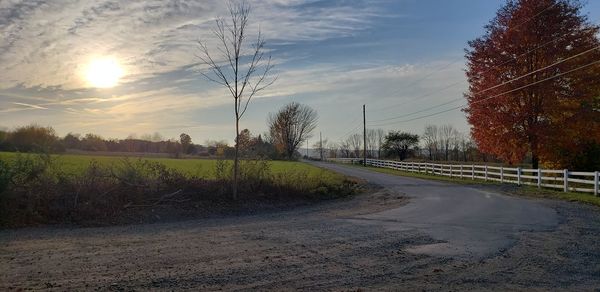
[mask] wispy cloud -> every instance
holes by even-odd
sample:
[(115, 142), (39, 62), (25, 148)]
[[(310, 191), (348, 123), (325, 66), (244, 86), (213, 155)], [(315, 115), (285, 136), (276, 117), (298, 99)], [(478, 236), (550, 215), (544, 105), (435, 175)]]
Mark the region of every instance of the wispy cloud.
[(24, 103), (18, 102), (13, 102), (13, 104), (22, 106), (27, 107), (34, 109), (49, 109), (47, 108), (42, 106), (31, 104)]
[(18, 106), (14, 107), (0, 108), (0, 112), (6, 113), (22, 111), (27, 110), (44, 110), (48, 109), (48, 108), (38, 105), (19, 102), (13, 102), (10, 104)]
[[(174, 0), (163, 1), (57, 0), (0, 0), (0, 36), (5, 38), (0, 44), (0, 112), (5, 113), (0, 123), (12, 126), (34, 122), (55, 127), (59, 133), (73, 132), (94, 132), (108, 136), (123, 137), (134, 132), (165, 131), (168, 136), (184, 130), (215, 139), (231, 139), (231, 99), (225, 90), (207, 81), (199, 74), (202, 67), (198, 65), (196, 40), (202, 39), (214, 47), (211, 31), (216, 17), (227, 15), (225, 1), (217, 0), (198, 1)], [(283, 103), (295, 100), (309, 104), (323, 113), (324, 128), (330, 132), (345, 131), (345, 119), (355, 106), (368, 100), (371, 107), (387, 107), (410, 99), (426, 90), (434, 89), (464, 78), (459, 63), (422, 83), (407, 86), (440, 68), (436, 60), (418, 61), (403, 59), (385, 49), (386, 57), (374, 55), (378, 48), (389, 46), (393, 38), (384, 32), (376, 40), (364, 36), (374, 32), (369, 29), (382, 19), (401, 17), (401, 11), (385, 9), (391, 0), (248, 0), (254, 9), (249, 35), (251, 39), (259, 27), (267, 38), (268, 51), (273, 55), (278, 77), (276, 84), (261, 93), (250, 107), (244, 126), (259, 132), (263, 130), (265, 116)], [(104, 90), (89, 88), (83, 79), (86, 64), (97, 56), (113, 56), (123, 64), (126, 74), (118, 87)], [(439, 100), (460, 96), (462, 87), (452, 91), (430, 97)], [(352, 55), (355, 51), (365, 52), (359, 57)], [(395, 113), (383, 111), (382, 116)]]
[[(174, 70), (197, 62), (193, 53), (197, 48), (194, 41), (198, 39), (211, 40), (211, 30), (216, 16), (225, 15), (225, 1), (107, 1), (86, 0), (80, 1), (3, 1), (0, 5), (0, 34), (7, 40), (0, 45), (0, 70), (3, 76), (0, 80), (0, 89), (20, 85), (27, 87), (40, 86), (59, 86), (65, 89), (84, 87), (82, 68), (95, 56), (114, 55), (124, 63), (127, 75), (126, 80), (133, 81), (141, 77)], [(300, 1), (265, 0), (250, 2), (255, 11), (249, 33), (255, 33), (259, 25), (272, 43), (294, 42), (323, 39), (348, 35), (365, 28), (377, 13), (376, 9), (359, 1), (351, 5), (338, 1)]]

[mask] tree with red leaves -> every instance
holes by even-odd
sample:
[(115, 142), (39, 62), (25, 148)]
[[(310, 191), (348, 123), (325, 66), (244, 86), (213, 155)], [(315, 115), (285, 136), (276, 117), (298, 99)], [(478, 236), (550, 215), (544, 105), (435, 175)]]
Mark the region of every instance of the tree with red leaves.
[(589, 22), (586, 16), (582, 15), (580, 2), (568, 0), (509, 0), (497, 13), (496, 17), (486, 26), (486, 33), (481, 37), (469, 42), (470, 48), (465, 51), (468, 63), (467, 76), (470, 90), (465, 94), (469, 105), (465, 110), (473, 138), (483, 152), (495, 155), (511, 164), (520, 162), (530, 154), (533, 168), (537, 168), (540, 161), (546, 165), (555, 167), (572, 165), (570, 155), (585, 151), (578, 145), (600, 144), (600, 112), (597, 106), (600, 93), (600, 42), (597, 36), (600, 27)]

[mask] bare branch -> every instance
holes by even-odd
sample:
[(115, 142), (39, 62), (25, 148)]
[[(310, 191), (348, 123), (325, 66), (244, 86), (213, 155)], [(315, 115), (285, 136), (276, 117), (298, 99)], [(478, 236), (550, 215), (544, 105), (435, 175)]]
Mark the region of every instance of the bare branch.
[[(220, 18), (216, 20), (216, 26), (213, 32), (214, 37), (218, 40), (217, 55), (223, 59), (218, 61), (213, 58), (205, 43), (198, 41), (200, 54), (195, 56), (203, 63), (208, 66), (208, 71), (201, 73), (206, 79), (227, 88), (234, 99), (234, 108), (236, 127), (236, 141), (239, 137), (239, 121), (246, 111), (253, 96), (275, 82), (276, 78), (268, 81), (269, 73), (273, 67), (270, 56), (265, 63), (264, 56), (264, 42), (260, 29), (256, 41), (247, 54), (245, 50), (246, 31), (251, 9), (245, 0), (239, 1), (229, 1), (227, 5), (229, 12), (229, 20)], [(234, 166), (234, 184), (233, 191), (235, 199), (237, 191), (238, 159), (239, 144), (236, 142)]]

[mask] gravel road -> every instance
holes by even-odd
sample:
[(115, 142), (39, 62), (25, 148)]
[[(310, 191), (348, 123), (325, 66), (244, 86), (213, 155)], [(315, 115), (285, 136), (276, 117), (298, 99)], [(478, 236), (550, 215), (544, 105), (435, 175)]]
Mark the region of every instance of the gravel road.
[(344, 166), (324, 164), (320, 166), (363, 178), (382, 187), (350, 199), (331, 201), (287, 211), (169, 223), (93, 228), (66, 228), (50, 227), (0, 231), (0, 290), (23, 289), (131, 291), (136, 290), (296, 290), (484, 290), (596, 290), (600, 288), (600, 209), (580, 204), (546, 200), (529, 200), (497, 194), (490, 186), (465, 186), (398, 177)]

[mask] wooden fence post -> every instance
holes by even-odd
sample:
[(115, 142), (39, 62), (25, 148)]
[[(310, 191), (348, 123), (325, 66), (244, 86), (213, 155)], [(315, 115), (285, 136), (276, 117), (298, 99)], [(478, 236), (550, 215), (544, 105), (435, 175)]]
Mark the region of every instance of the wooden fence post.
[(504, 183), (504, 170), (502, 165), (500, 168), (500, 177), (501, 183)]
[(460, 168), (460, 178), (463, 179), (463, 166), (461, 163)]
[(472, 170), (471, 174), (472, 180), (475, 180), (475, 173), (474, 164), (472, 164)]
[(521, 174), (522, 170), (521, 167), (517, 167), (517, 180), (518, 186), (521, 186), (522, 182), (520, 181), (522, 180), (521, 178)]
[(568, 192), (568, 181), (569, 173), (568, 169), (564, 169), (563, 171), (564, 187), (564, 192)]
[(453, 168), (451, 164), (450, 165), (450, 178), (454, 177), (453, 176)]
[(600, 176), (600, 172), (596, 171), (595, 170), (594, 177), (594, 183), (595, 181), (594, 188), (594, 193), (597, 197), (599, 194), (599, 188), (600, 188), (599, 184)]
[(485, 165), (485, 180), (487, 183), (488, 179), (488, 167), (489, 166)]
[(539, 168), (538, 167), (537, 174), (537, 187), (540, 188), (541, 188), (542, 180), (542, 170)]

